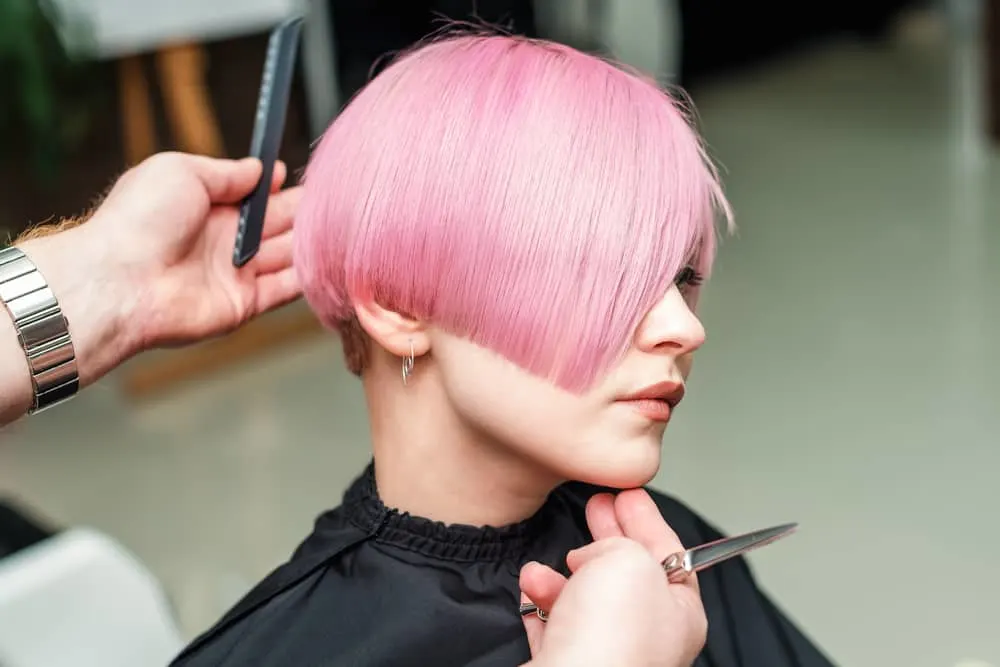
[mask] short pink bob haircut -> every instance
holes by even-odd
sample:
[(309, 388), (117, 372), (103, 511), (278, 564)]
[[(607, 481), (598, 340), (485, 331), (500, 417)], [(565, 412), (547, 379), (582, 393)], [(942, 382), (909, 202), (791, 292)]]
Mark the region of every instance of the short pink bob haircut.
[(714, 257), (717, 213), (730, 214), (715, 171), (681, 106), (652, 82), (601, 59), (555, 43), (510, 36), (478, 34), (440, 37), (408, 52), (380, 73), (353, 99), (320, 140), (304, 175), (305, 191), (296, 222), (295, 261), (307, 301), (324, 325), (342, 332), (349, 365), (359, 375), (363, 365), (349, 348), (365, 337), (357, 329), (351, 302), (373, 301), (386, 308), (424, 320), (502, 355), (522, 368), (570, 391), (584, 391), (623, 357), (640, 322), (687, 266), (707, 276)]

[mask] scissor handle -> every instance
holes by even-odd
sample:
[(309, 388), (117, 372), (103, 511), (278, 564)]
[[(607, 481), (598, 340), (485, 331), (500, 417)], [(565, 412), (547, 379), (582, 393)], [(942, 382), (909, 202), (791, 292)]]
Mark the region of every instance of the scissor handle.
[(661, 564), (665, 572), (670, 583), (681, 583), (686, 580), (692, 570), (691, 565), (690, 552), (686, 551), (671, 554), (664, 559)]
[(522, 603), (519, 608), (519, 612), (521, 616), (525, 616), (533, 614), (536, 614), (540, 620), (544, 622), (547, 621), (547, 612), (539, 608), (534, 603)]
[[(686, 551), (672, 554), (662, 561), (661, 564), (665, 572), (670, 583), (680, 583), (686, 580), (691, 571), (691, 565), (690, 552)], [(547, 621), (547, 613), (534, 604), (529, 602), (520, 604), (519, 611), (521, 616), (536, 614), (541, 621)]]

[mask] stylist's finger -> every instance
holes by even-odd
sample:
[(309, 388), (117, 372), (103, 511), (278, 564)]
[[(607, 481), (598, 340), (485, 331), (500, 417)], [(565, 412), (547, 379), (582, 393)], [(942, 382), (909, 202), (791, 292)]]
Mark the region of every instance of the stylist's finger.
[(273, 193), (280, 191), (286, 180), (288, 171), (285, 163), (278, 159), (274, 164), (272, 177), (270, 187), (270, 192)]
[[(539, 563), (529, 563), (520, 570), (519, 585), (521, 589), (521, 604), (532, 603), (545, 612), (551, 610), (566, 584), (567, 579), (556, 571)], [(537, 614), (530, 614), (522, 617), (532, 654), (536, 655), (541, 649), (542, 639), (545, 629), (545, 624)]]
[(674, 553), (684, 550), (681, 540), (669, 526), (649, 494), (644, 489), (634, 489), (620, 493), (615, 500), (615, 508), (617, 519), (622, 527), (625, 536), (642, 544), (657, 560), (661, 560)]
[(586, 506), (586, 520), (593, 539), (600, 540), (612, 537), (620, 537), (624, 535), (616, 514), (614, 496), (609, 493), (601, 493), (591, 497)]
[(302, 290), (295, 268), (291, 266), (283, 270), (267, 274), (259, 274), (256, 279), (257, 297), (252, 313), (255, 315), (267, 312), (291, 302), (300, 297)]
[[(174, 153), (165, 153), (152, 157), (164, 165), (163, 170), (173, 169), (179, 171), (181, 167), (191, 172), (200, 180), (213, 204), (234, 204), (250, 194), (260, 180), (263, 168), (261, 161), (255, 158), (245, 158), (238, 160), (218, 159), (205, 156)], [(174, 162), (178, 166), (171, 166)]]
[[(659, 563), (670, 555), (686, 550), (680, 539), (666, 522), (655, 503), (644, 489), (635, 489), (622, 492), (615, 499), (616, 515), (626, 536), (642, 545)], [(699, 591), (697, 576), (692, 573), (682, 580), (683, 584), (695, 592)]]
[(570, 551), (566, 558), (568, 566), (571, 572), (575, 573), (587, 564), (607, 555), (624, 549), (629, 550), (637, 547), (637, 543), (624, 537), (611, 537), (593, 542), (583, 547)]
[(543, 610), (550, 610), (567, 582), (567, 578), (548, 566), (535, 562), (525, 564), (520, 573), (519, 584), (522, 592), (526, 594), (532, 603)]
[[(535, 614), (530, 614), (521, 617), (529, 645), (530, 652), (532, 656), (538, 655), (542, 649), (545, 629), (545, 622)], [(521, 605), (531, 603), (530, 598), (522, 591), (520, 599)]]
[(268, 202), (262, 233), (263, 239), (268, 239), (284, 233), (293, 227), (296, 214), (302, 199), (303, 190), (302, 186), (296, 186), (271, 195)]
[(292, 266), (293, 252), (293, 232), (290, 230), (274, 238), (265, 239), (261, 244), (257, 255), (253, 260), (254, 271), (258, 274), (265, 274), (276, 273)]

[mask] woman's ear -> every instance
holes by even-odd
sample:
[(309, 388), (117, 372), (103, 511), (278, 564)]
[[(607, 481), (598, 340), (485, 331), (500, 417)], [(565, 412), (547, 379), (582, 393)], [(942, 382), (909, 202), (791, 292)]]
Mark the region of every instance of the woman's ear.
[(358, 322), (371, 339), (388, 352), (400, 358), (407, 358), (411, 353), (418, 357), (430, 352), (430, 341), (425, 323), (408, 316), (387, 309), (373, 302), (355, 303), (355, 311)]

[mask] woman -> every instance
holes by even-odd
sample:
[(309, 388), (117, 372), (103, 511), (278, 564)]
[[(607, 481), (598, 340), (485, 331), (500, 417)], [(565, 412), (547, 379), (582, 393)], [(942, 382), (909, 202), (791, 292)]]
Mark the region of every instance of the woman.
[[(292, 557), (177, 659), (176, 665), (515, 665), (531, 658), (518, 610), (520, 569), (532, 560), (565, 573), (567, 552), (624, 530), (605, 510), (615, 500), (601, 489), (631, 489), (648, 483), (659, 469), (662, 433), (682, 398), (692, 356), (706, 335), (694, 312), (700, 286), (712, 267), (716, 218), (729, 212), (713, 169), (680, 106), (649, 81), (562, 45), (507, 36), (470, 35), (441, 38), (406, 54), (363, 89), (326, 133), (311, 159), (296, 225), (295, 262), (307, 299), (322, 322), (341, 333), (349, 368), (361, 377), (368, 402), (374, 461)], [(744, 562), (735, 561), (704, 574), (700, 583), (711, 630), (698, 666), (829, 665), (756, 588)], [(688, 547), (720, 535), (679, 503), (654, 493), (656, 507)], [(526, 578), (553, 573), (533, 565)]]
[[(179, 154), (165, 154), (149, 160), (127, 173), (86, 226), (76, 219), (34, 229), (17, 241), (17, 247), (50, 283), (62, 307), (70, 314), (77, 368), (84, 384), (95, 380), (146, 347), (167, 342), (189, 344), (239, 325), (243, 319), (298, 295), (297, 281), (289, 281), (291, 254), (288, 243), (298, 188), (272, 196), (265, 227), (266, 237), (259, 260), (238, 271), (231, 267), (231, 234), (238, 212), (234, 205), (255, 187), (260, 174), (260, 162), (219, 160)], [(681, 550), (680, 542), (656, 511), (637, 518), (634, 509), (649, 501), (640, 489), (619, 495), (613, 506), (597, 507), (608, 514), (600, 521), (625, 523), (629, 529), (623, 536), (594, 543), (567, 556), (574, 566), (571, 580), (536, 566), (522, 579), (526, 590), (551, 613), (548, 627), (536, 618), (525, 619), (536, 667), (567, 667), (595, 657), (671, 667), (696, 654), (704, 643), (705, 619), (693, 579), (684, 586), (669, 585), (652, 553)], [(0, 319), (0, 427), (19, 417), (30, 402), (33, 387), (17, 333)], [(67, 278), (84, 276), (101, 290), (73, 289)], [(125, 312), (156, 293), (168, 297), (136, 311)], [(166, 202), (182, 202), (180, 206), (150, 206), (151, 193)], [(113, 258), (104, 252), (109, 236), (117, 240)], [(201, 305), (204, 319), (191, 318), (191, 304)], [(284, 181), (285, 168), (276, 166), (275, 188)], [(108, 293), (125, 297), (105, 304)], [(142, 229), (140, 244), (132, 233), (133, 229)], [(222, 271), (205, 271), (215, 266), (230, 267)], [(80, 261), (65, 267), (69, 256)], [(10, 266), (0, 251), (0, 264)]]

